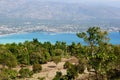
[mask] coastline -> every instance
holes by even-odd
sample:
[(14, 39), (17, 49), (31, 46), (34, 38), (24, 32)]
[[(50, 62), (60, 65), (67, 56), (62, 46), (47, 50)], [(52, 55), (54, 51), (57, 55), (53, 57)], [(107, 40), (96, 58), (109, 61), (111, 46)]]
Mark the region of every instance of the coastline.
[(17, 32), (19, 33), (14, 33), (4, 34), (0, 34), (0, 37), (3, 37), (12, 35), (21, 34), (26, 34), (30, 32)]
[[(43, 42), (47, 42), (48, 41), (54, 44), (56, 41), (66, 42), (67, 44), (71, 44), (73, 42), (77, 43), (81, 42), (79, 43), (84, 43), (82, 39), (78, 38), (76, 35), (76, 33), (55, 33), (41, 32), (20, 32), (16, 33), (7, 34), (3, 35), (0, 35), (0, 44), (3, 43), (1, 44), (11, 43), (15, 42), (16, 43), (28, 41), (32, 41), (34, 39), (32, 38), (37, 38), (39, 41), (43, 43)], [(118, 31), (114, 32), (113, 31), (108, 33), (108, 37), (110, 37), (111, 41), (110, 39), (110, 43), (115, 44), (120, 44), (120, 35)]]
[[(75, 32), (53, 32), (47, 31), (49, 32), (45, 31), (41, 32), (33, 31), (29, 31), (31, 32), (21, 32), (11, 33), (13, 32), (6, 34), (0, 34), (0, 38), (1, 37), (12, 35), (21, 34), (34, 33), (41, 33), (53, 35), (60, 34), (74, 34), (82, 32), (83, 32), (85, 31)], [(110, 30), (106, 32), (110, 33), (115, 32), (119, 32), (120, 34), (120, 30)], [(104, 31), (106, 31), (105, 29)]]

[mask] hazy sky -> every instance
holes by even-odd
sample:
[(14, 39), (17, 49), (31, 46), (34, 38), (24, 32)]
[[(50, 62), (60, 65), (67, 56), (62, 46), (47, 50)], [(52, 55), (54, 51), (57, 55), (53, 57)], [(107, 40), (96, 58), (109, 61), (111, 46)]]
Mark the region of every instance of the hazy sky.
[[(84, 2), (85, 3), (86, 2), (87, 3), (87, 2), (90, 2), (90, 3), (112, 3), (113, 2), (113, 3), (120, 3), (120, 0), (38, 0), (38, 1), (57, 1), (57, 2)], [(17, 1), (17, 0), (0, 0), (0, 1)], [(37, 1), (37, 0), (33, 0), (33, 1)], [(30, 1), (30, 0), (27, 0), (27, 1)], [(32, 0), (31, 0), (32, 1)]]
[(120, 2), (120, 0), (47, 0), (50, 1), (58, 1), (71, 2), (98, 2), (102, 3), (107, 2)]
[[(22, 1), (52, 1), (59, 2), (63, 2), (76, 3), (81, 3), (88, 4), (101, 5), (108, 5), (116, 7), (119, 7), (120, 9), (120, 0), (19, 0)], [(10, 1), (16, 1), (17, 3), (17, 0), (0, 0), (1, 1), (7, 1), (5, 2)]]
[(75, 2), (73, 3), (79, 3), (92, 4), (101, 4), (110, 5), (118, 7), (120, 7), (120, 0), (47, 0), (49, 1), (53, 1), (66, 2), (71, 2), (69, 3), (73, 2), (71, 3)]
[[(38, 0), (38, 1), (53, 1), (62, 2), (85, 2), (98, 3), (106, 3), (109, 2), (107, 3), (111, 2), (115, 3), (114, 2), (116, 3), (120, 3), (120, 0)], [(6, 1), (18, 1), (16, 0), (3, 0)], [(2, 0), (0, 0), (0, 1), (4, 1)], [(31, 0), (26, 0), (29, 1)], [(32, 1), (37, 1), (35, 0)]]

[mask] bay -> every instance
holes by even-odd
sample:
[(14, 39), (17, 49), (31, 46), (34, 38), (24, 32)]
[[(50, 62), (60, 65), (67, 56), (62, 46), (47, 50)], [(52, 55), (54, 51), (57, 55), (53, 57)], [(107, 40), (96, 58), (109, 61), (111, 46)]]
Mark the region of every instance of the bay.
[[(37, 38), (39, 41), (43, 43), (43, 42), (47, 42), (48, 41), (54, 44), (56, 41), (62, 41), (68, 43), (66, 44), (71, 44), (73, 42), (78, 43), (79, 42), (84, 44), (84, 41), (81, 39), (77, 37), (75, 33), (51, 33), (39, 32), (41, 33), (37, 32), (32, 32), (34, 33), (26, 33), (12, 34), (8, 35), (0, 36), (0, 44), (12, 43), (15, 42), (16, 43), (28, 41), (32, 41), (34, 39), (32, 38)], [(110, 43), (115, 44), (120, 44), (120, 33), (118, 32), (110, 32), (109, 34), (110, 40), (111, 38)]]

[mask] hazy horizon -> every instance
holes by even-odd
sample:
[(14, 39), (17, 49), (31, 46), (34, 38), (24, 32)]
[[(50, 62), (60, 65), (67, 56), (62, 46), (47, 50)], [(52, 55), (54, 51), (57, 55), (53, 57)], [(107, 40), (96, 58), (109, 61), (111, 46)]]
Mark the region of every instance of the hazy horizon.
[(63, 1), (65, 0), (16, 0), (0, 0), (0, 30), (1, 28), (0, 34), (6, 34), (22, 32), (75, 32), (84, 31), (88, 29), (88, 27), (93, 26), (99, 26), (105, 30), (114, 31), (119, 31), (120, 29), (120, 4), (119, 6), (120, 1), (118, 0), (104, 0), (106, 1), (100, 0), (102, 1), (96, 0), (69, 0)]
[[(120, 7), (119, 3), (120, 5), (120, 0), (68, 0), (70, 1), (66, 0), (20, 0), (15, 2), (24, 1), (43, 1), (47, 2), (45, 1), (54, 2), (61, 2), (74, 3), (82, 3), (87, 4), (100, 5), (107, 5), (116, 7)], [(0, 2), (4, 1), (4, 2), (7, 1), (5, 2), (9, 1), (13, 1), (12, 2), (15, 0), (0, 0)], [(2, 3), (0, 3), (0, 4), (1, 4)]]
[[(53, 1), (58, 2), (62, 2), (75, 3), (82, 3), (87, 4), (100, 5), (107, 5), (116, 7), (120, 7), (119, 3), (120, 5), (120, 0), (68, 0), (70, 1), (66, 0), (37, 0), (40, 1), (50, 1), (51, 3), (51, 1), (55, 2)], [(32, 1), (33, 0), (31, 0), (31, 1)]]

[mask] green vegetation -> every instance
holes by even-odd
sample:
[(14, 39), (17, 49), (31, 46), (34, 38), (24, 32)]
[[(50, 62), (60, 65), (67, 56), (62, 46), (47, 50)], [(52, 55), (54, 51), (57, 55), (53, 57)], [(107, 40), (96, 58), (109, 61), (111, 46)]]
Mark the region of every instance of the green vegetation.
[(6, 69), (4, 67), (1, 71), (0, 78), (0, 80), (7, 80), (16, 79), (18, 75), (18, 72), (14, 70), (10, 69)]
[(56, 75), (53, 80), (62, 80), (62, 73), (60, 72), (56, 72)]
[[(77, 44), (73, 42), (71, 45), (68, 45), (64, 42), (58, 42), (58, 41), (54, 44), (49, 43), (51, 42), (46, 42), (42, 43), (37, 40), (38, 39), (33, 39), (33, 41), (25, 41), (24, 43), (20, 43), (16, 44), (17, 43), (7, 44), (0, 44), (0, 65), (2, 65), (3, 66), (0, 71), (0, 80), (13, 79), (18, 78), (18, 72), (11, 69), (17, 66), (22, 66), (23, 68), (20, 69), (19, 73), (22, 78), (31, 77), (33, 74), (33, 72), (36, 73), (41, 71), (42, 69), (41, 64), (44, 64), (50, 61), (55, 61), (53, 62), (57, 64), (62, 60), (60, 59), (65, 58), (69, 56), (74, 56), (78, 59), (78, 63), (72, 64), (74, 63), (68, 62), (67, 61), (64, 65), (64, 69), (68, 70), (66, 75), (62, 75), (62, 73), (60, 72), (58, 72), (53, 80), (72, 80), (76, 79), (79, 75), (85, 73), (85, 69), (86, 70), (90, 73), (92, 69), (94, 78), (90, 76), (89, 75), (89, 79), (93, 80), (114, 80), (120, 79), (120, 45), (113, 45), (109, 43), (109, 38), (106, 31), (102, 31), (99, 27), (92, 27), (88, 29), (87, 32), (77, 33), (77, 35), (79, 38), (83, 38), (83, 40), (87, 43), (84, 45), (80, 44), (82, 43), (77, 43)], [(31, 72), (29, 69), (25, 68), (24, 67), (29, 65), (33, 65), (33, 69)]]
[(71, 63), (67, 61), (66, 63), (65, 61), (64, 68), (64, 69), (71, 68), (72, 64)]
[(58, 56), (54, 56), (52, 60), (53, 60), (53, 61), (56, 65), (61, 61), (61, 57)]
[(88, 53), (86, 53), (87, 57), (86, 55), (87, 58), (85, 59), (87, 59), (90, 66), (92, 66), (92, 67), (95, 71), (96, 75), (96, 79), (103, 79), (103, 80), (107, 78), (107, 70), (108, 72), (111, 68), (110, 63), (111, 65), (112, 61), (113, 63), (116, 58), (115, 54), (113, 53), (113, 49), (110, 43), (108, 43), (109, 41), (108, 42), (109, 38), (107, 36), (107, 32), (105, 31), (101, 31), (100, 28), (96, 27), (91, 27), (93, 28), (89, 28), (87, 32), (88, 33), (81, 32), (83, 33), (78, 33), (77, 36), (84, 39), (85, 42), (88, 43)]
[(34, 73), (27, 68), (23, 69), (25, 68), (21, 68), (19, 72), (20, 74), (21, 79), (22, 78), (26, 78), (27, 76), (27, 78), (32, 76), (33, 74)]
[(8, 66), (10, 68), (17, 66), (17, 60), (15, 56), (13, 55), (11, 54), (13, 53), (0, 53), (0, 63), (4, 66)]
[(41, 64), (34, 64), (33, 67), (33, 72), (36, 73), (41, 71), (42, 69), (42, 68)]

